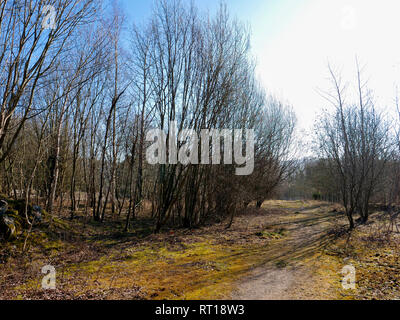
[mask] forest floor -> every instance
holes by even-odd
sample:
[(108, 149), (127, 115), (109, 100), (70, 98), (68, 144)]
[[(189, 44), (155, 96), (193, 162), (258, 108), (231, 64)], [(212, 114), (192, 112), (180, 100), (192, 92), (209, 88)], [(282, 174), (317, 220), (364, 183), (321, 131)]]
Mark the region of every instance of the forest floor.
[[(123, 219), (113, 218), (102, 224), (89, 221), (89, 217), (79, 217), (73, 221), (60, 218), (47, 221), (48, 227), (35, 230), (28, 240), (28, 250), (22, 253), (24, 238), (12, 243), (0, 243), (0, 299), (216, 299), (400, 299), (400, 256), (399, 252), (400, 236), (394, 232), (387, 232), (388, 221), (385, 212), (375, 212), (367, 225), (359, 226), (351, 234), (347, 232), (347, 222), (338, 206), (317, 201), (266, 201), (261, 209), (250, 208), (244, 213), (236, 217), (233, 226), (226, 230), (226, 221), (197, 229), (166, 230), (156, 235), (151, 233), (151, 221), (143, 218), (135, 221), (129, 234), (122, 232)], [(56, 290), (42, 290), (42, 268), (46, 265), (54, 266), (56, 273)], [(342, 268), (347, 265), (355, 266), (356, 273), (356, 290), (346, 290), (342, 288)]]

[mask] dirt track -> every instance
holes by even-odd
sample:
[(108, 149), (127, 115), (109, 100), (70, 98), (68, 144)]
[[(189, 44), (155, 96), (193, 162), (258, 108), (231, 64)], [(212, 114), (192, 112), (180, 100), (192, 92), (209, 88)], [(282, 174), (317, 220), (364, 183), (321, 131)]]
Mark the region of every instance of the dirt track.
[[(288, 231), (288, 236), (272, 244), (269, 250), (265, 255), (266, 260), (262, 267), (258, 267), (238, 283), (237, 288), (232, 297), (233, 299), (256, 300), (317, 299), (329, 299), (334, 298), (334, 291), (330, 284), (317, 276), (315, 272), (316, 265), (312, 261), (304, 262), (326, 246), (333, 237), (332, 230), (339, 229), (345, 226), (346, 222), (344, 218), (331, 210), (327, 205), (299, 208), (281, 208), (287, 212), (286, 216), (281, 215), (272, 220), (267, 228), (283, 228)], [(264, 205), (270, 207), (271, 203)]]

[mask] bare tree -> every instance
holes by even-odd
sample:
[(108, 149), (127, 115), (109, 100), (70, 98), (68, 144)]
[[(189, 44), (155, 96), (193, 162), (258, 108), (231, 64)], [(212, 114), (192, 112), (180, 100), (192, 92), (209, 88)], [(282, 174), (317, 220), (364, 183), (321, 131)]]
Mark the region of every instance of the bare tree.
[(345, 208), (351, 229), (355, 227), (353, 216), (356, 211), (360, 214), (361, 222), (367, 222), (369, 214), (369, 203), (375, 192), (391, 154), (392, 147), (389, 124), (379, 112), (375, 106), (371, 92), (362, 80), (361, 72), (357, 64), (357, 79), (356, 83), (357, 91), (357, 103), (346, 103), (346, 87), (342, 85), (341, 80), (330, 67), (329, 69), (334, 90), (332, 94), (328, 93), (325, 96), (334, 107), (334, 111), (330, 113), (326, 111), (322, 116), (318, 126), (317, 138), (322, 156), (330, 160), (336, 175), (339, 180), (342, 202)]
[[(69, 39), (73, 37), (76, 28), (92, 19), (95, 13), (98, 2), (91, 0), (68, 0), (64, 1), (58, 0), (50, 1), (46, 4), (54, 7), (56, 15), (53, 29), (47, 30), (43, 27), (43, 22), (48, 12), (44, 12), (46, 7), (44, 1), (13, 1), (1, 1), (0, 6), (0, 117), (0, 162), (4, 161), (10, 152), (27, 119), (31, 116), (33, 103), (36, 90), (44, 76), (51, 73), (57, 62), (57, 58), (66, 47)], [(15, 118), (17, 110), (20, 116)], [(13, 124), (13, 130), (9, 130)]]

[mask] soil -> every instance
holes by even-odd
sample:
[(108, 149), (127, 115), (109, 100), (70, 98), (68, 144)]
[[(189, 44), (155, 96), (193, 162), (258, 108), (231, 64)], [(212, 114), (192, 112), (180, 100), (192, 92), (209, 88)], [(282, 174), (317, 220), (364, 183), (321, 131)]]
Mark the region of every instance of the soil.
[[(68, 214), (53, 220), (51, 229), (36, 228), (30, 238), (27, 252), (22, 252), (24, 237), (13, 243), (3, 244), (0, 248), (0, 299), (168, 299), (193, 299), (208, 300), (219, 299), (268, 300), (373, 299), (400, 298), (400, 277), (399, 236), (394, 231), (386, 232), (387, 218), (384, 213), (373, 215), (369, 223), (349, 233), (346, 219), (337, 205), (314, 201), (266, 201), (260, 209), (253, 207), (247, 209), (238, 215), (229, 230), (225, 221), (196, 229), (165, 230), (157, 235), (152, 234), (152, 222), (144, 217), (134, 221), (132, 231), (123, 233), (124, 218), (108, 217), (104, 224), (91, 222), (89, 217), (78, 216), (73, 222), (68, 219)], [(57, 290), (47, 292), (41, 288), (42, 273), (41, 268), (45, 265), (54, 265), (57, 271)], [(342, 267), (352, 263), (357, 269), (357, 289), (348, 291), (342, 288)]]

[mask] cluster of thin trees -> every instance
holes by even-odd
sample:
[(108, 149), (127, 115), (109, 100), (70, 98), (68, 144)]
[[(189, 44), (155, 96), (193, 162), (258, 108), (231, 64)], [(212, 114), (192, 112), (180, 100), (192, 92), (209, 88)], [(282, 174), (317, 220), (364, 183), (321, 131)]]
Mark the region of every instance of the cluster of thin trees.
[(371, 204), (378, 203), (389, 211), (400, 201), (400, 190), (400, 112), (398, 100), (396, 104), (398, 116), (392, 113), (393, 106), (383, 109), (376, 105), (372, 90), (369, 89), (367, 82), (363, 80), (362, 72), (357, 61), (356, 77), (353, 83), (344, 82), (338, 72), (329, 67), (332, 90), (322, 93), (332, 107), (323, 111), (316, 124), (315, 145), (319, 158), (309, 159), (298, 165), (298, 169), (291, 184), (284, 192), (286, 197), (303, 197), (342, 203), (351, 229), (355, 227), (355, 216), (359, 216), (358, 221), (363, 224), (368, 221)]
[[(0, 192), (28, 201), (45, 202), (46, 209), (52, 214), (67, 210), (72, 220), (82, 210), (96, 221), (103, 221), (109, 213), (126, 217), (125, 229), (129, 229), (130, 224), (143, 209), (145, 203), (150, 204), (156, 232), (167, 223), (192, 227), (216, 216), (230, 216), (232, 220), (236, 211), (253, 201), (260, 205), (293, 170), (292, 143), (296, 121), (292, 108), (267, 96), (255, 78), (255, 65), (250, 54), (250, 33), (247, 27), (229, 16), (223, 4), (214, 16), (203, 14), (194, 6), (178, 0), (158, 1), (151, 18), (142, 25), (129, 25), (115, 2), (106, 3), (96, 0), (3, 0), (0, 4)], [(235, 165), (169, 164), (149, 165), (146, 160), (146, 149), (152, 142), (146, 141), (146, 132), (152, 128), (160, 128), (166, 133), (168, 143), (171, 123), (177, 123), (178, 130), (191, 129), (199, 133), (203, 129), (254, 129), (256, 142), (253, 175), (235, 176)], [(54, 27), (46, 29), (42, 19), (47, 18), (49, 6), (55, 8)], [(232, 140), (221, 132), (221, 147)], [(178, 146), (183, 142), (175, 141)]]

